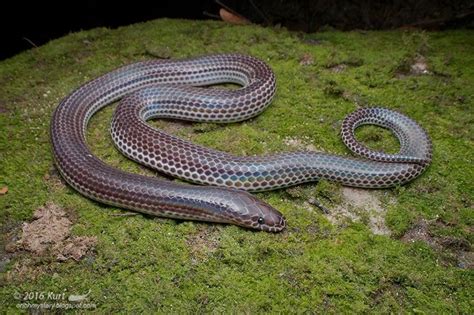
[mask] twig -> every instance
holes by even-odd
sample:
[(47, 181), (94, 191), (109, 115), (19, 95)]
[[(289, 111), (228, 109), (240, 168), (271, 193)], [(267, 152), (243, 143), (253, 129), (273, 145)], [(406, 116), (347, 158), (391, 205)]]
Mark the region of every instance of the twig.
[(206, 11), (203, 11), (203, 15), (217, 19), (221, 20), (221, 17), (218, 15), (210, 13)]
[(32, 41), (26, 37), (23, 37), (23, 39), (29, 43), (31, 45), (36, 48), (38, 48), (38, 46)]
[(314, 198), (311, 198), (307, 201), (311, 204), (315, 206), (320, 209), (323, 213), (328, 214), (330, 214), (330, 210), (321, 204), (318, 200)]

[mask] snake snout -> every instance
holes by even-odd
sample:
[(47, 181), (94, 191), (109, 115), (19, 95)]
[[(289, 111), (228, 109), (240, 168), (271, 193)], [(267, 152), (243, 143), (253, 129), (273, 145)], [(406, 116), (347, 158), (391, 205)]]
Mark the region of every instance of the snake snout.
[(258, 207), (262, 215), (257, 217), (253, 217), (254, 222), (256, 223), (256, 228), (264, 231), (271, 232), (279, 232), (283, 230), (286, 226), (286, 220), (284, 217), (279, 211), (267, 204), (259, 201)]
[(270, 232), (281, 232), (286, 226), (286, 221), (283, 215), (277, 210), (268, 204), (258, 199), (252, 195), (240, 190), (238, 199), (233, 201), (235, 208), (239, 214), (236, 218), (236, 224), (250, 228)]
[(269, 232), (279, 232), (283, 230), (286, 226), (286, 222), (285, 218), (282, 213), (268, 204), (258, 199), (255, 199), (254, 208), (255, 206), (254, 212), (255, 211), (251, 217), (251, 224), (253, 228), (264, 231)]

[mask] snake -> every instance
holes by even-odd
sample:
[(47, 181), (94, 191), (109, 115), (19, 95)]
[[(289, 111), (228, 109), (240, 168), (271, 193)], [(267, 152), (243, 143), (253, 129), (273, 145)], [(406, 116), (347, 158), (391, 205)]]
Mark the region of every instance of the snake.
[[(53, 156), (56, 167), (67, 183), (84, 196), (102, 203), (150, 215), (181, 220), (193, 220), (238, 225), (249, 229), (280, 233), (287, 225), (284, 215), (272, 206), (256, 197), (250, 192), (271, 190), (323, 179), (354, 187), (385, 188), (405, 184), (420, 175), (432, 161), (432, 143), (425, 130), (412, 119), (399, 112), (381, 107), (363, 107), (344, 118), (341, 129), (342, 140), (357, 157), (310, 151), (283, 152), (258, 156), (239, 156), (201, 146), (167, 133), (146, 123), (153, 118), (162, 118), (204, 122), (226, 123), (242, 121), (257, 116), (272, 102), (276, 91), (276, 76), (265, 62), (255, 57), (232, 53), (180, 59), (159, 59), (140, 61), (120, 67), (85, 83), (66, 96), (53, 111), (50, 130)], [(91, 117), (102, 108), (120, 100), (112, 119), (111, 132), (116, 147), (128, 157), (160, 172), (199, 185), (195, 185), (127, 172), (108, 165), (92, 153), (86, 138), (86, 130)], [(373, 124), (389, 129), (399, 141), (400, 149), (398, 153), (392, 154), (372, 150), (356, 140), (355, 129), (365, 124)], [(237, 90), (208, 86), (230, 82), (240, 86)]]

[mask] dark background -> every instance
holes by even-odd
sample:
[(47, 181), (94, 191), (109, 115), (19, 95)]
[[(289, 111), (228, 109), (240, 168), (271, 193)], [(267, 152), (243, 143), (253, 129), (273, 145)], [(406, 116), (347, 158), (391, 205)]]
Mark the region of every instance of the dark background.
[(219, 4), (212, 0), (179, 1), (155, 0), (148, 1), (138, 0), (120, 1), (68, 0), (59, 2), (36, 1), (32, 2), (18, 1), (2, 5), (2, 43), (0, 53), (0, 59), (4, 59), (24, 50), (41, 45), (52, 39), (60, 37), (71, 32), (102, 26), (111, 28), (163, 17), (193, 19), (206, 19), (213, 18), (203, 12), (218, 15), (222, 3), (254, 22), (265, 26), (280, 25), (296, 31), (313, 32), (323, 28), (331, 27), (343, 30), (360, 29), (389, 29), (403, 27), (414, 27), (435, 30), (450, 28), (473, 28), (474, 12), (474, 0), (391, 0), (381, 1), (359, 0), (335, 0), (331, 1), (309, 0), (221, 0)]
[(57, 38), (72, 32), (103, 26), (111, 28), (154, 19), (161, 17), (196, 19), (209, 18), (202, 14), (204, 10), (218, 12), (218, 5), (211, 0), (177, 1), (167, 1), (153, 0), (149, 1), (137, 0), (120, 1), (78, 0), (66, 0), (58, 2), (39, 1), (26, 2), (20, 1), (16, 3), (11, 2), (3, 11), (5, 25), (2, 28), (4, 44), (1, 44), (0, 59), (4, 59), (26, 49), (41, 45), (52, 39)]

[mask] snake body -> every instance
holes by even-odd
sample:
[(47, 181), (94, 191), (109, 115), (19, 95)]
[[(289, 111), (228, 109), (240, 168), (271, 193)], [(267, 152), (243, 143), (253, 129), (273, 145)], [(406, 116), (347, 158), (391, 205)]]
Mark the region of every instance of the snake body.
[[(222, 54), (182, 60), (157, 60), (140, 62), (122, 67), (84, 84), (64, 99), (54, 112), (51, 125), (51, 134), (54, 160), (61, 174), (70, 185), (83, 194), (101, 202), (153, 215), (173, 218), (228, 223), (265, 231), (278, 232), (286, 226), (283, 214), (245, 191), (259, 191), (279, 188), (323, 178), (351, 186), (376, 188), (389, 187), (405, 183), (420, 175), (431, 162), (431, 142), (425, 131), (411, 119), (397, 112), (382, 108), (362, 108), (347, 117), (342, 126), (343, 140), (350, 150), (368, 159), (361, 159), (314, 152), (293, 152), (264, 156), (241, 157), (203, 147), (165, 133), (146, 124), (146, 120), (157, 117), (196, 121), (237, 122), (257, 115), (269, 105), (275, 93), (275, 75), (265, 63), (253, 57), (236, 54)], [(85, 131), (90, 117), (103, 107), (122, 98), (112, 121), (112, 136), (119, 150), (132, 159), (170, 175), (209, 186), (187, 185), (124, 172), (107, 165), (91, 154), (86, 142)], [(362, 124), (376, 124), (390, 129), (400, 141), (400, 153), (387, 154), (370, 150), (356, 141), (353, 131)], [(210, 89), (199, 87), (224, 82), (232, 82), (243, 86), (238, 90)]]

